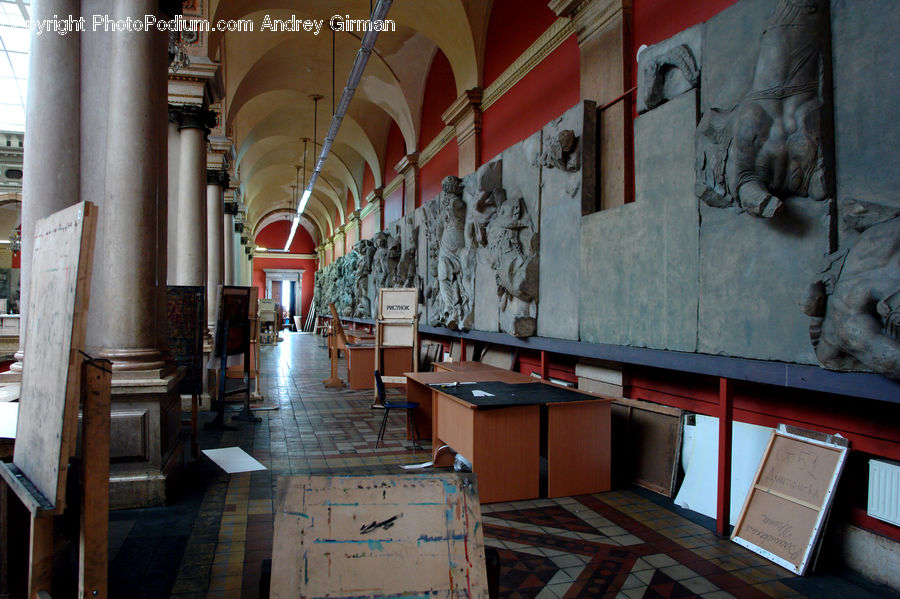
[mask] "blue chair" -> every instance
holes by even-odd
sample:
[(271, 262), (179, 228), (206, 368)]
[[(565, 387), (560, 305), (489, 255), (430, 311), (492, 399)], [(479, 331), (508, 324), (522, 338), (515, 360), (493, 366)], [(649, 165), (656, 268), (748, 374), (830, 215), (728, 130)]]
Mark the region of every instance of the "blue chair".
[(413, 445), (414, 449), (419, 448), (417, 429), (415, 419), (415, 409), (420, 405), (416, 402), (387, 402), (386, 397), (385, 388), (379, 371), (375, 369), (374, 374), (376, 386), (379, 399), (384, 408), (384, 414), (376, 441), (375, 447), (377, 448), (383, 437), (386, 427), (389, 414), (392, 409), (401, 409), (406, 410), (412, 426)]

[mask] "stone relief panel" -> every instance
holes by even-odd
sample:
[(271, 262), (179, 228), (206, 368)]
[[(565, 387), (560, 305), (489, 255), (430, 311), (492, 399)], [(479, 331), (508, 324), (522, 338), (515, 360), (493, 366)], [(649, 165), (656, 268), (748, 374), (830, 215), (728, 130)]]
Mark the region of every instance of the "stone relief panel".
[(441, 309), (440, 284), (438, 277), (439, 251), (441, 228), (441, 205), (439, 201), (434, 200), (426, 203), (418, 210), (422, 213), (425, 226), (426, 246), (427, 250), (425, 257), (424, 299), (426, 314), (426, 321), (429, 326), (440, 326)]
[[(826, 53), (829, 21), (827, 0), (777, 0), (762, 29), (749, 87), (735, 105), (712, 104), (705, 112), (696, 131), (696, 195), (710, 206), (720, 208), (735, 206), (755, 216), (772, 219), (784, 210), (784, 199), (795, 196), (821, 201), (831, 194), (832, 133), (826, 119), (830, 111), (830, 61)], [(736, 71), (730, 75), (737, 80), (744, 80), (748, 74)], [(704, 87), (708, 85), (704, 66)], [(731, 35), (726, 29), (718, 35)]]
[(810, 286), (807, 298), (802, 305), (803, 311), (811, 317), (810, 338), (819, 362), (826, 368), (837, 370), (871, 370), (900, 380), (900, 210), (863, 202), (851, 202), (841, 205), (845, 226), (855, 229), (859, 234), (848, 248), (828, 255), (818, 276)]
[(369, 281), (372, 271), (375, 248), (374, 243), (370, 240), (362, 240), (354, 244), (353, 250), (359, 256), (356, 264), (355, 279), (355, 293), (356, 303), (352, 316), (359, 318), (368, 318), (372, 317), (372, 309), (369, 292)]
[(439, 315), (437, 320), (440, 325), (455, 330), (469, 330), (472, 326), (474, 317), (473, 310), (474, 305), (472, 292), (474, 269), (473, 256), (466, 238), (466, 220), (467, 206), (463, 199), (463, 185), (461, 179), (452, 175), (444, 178), (442, 182), (442, 190), (437, 199), (432, 201), (439, 202), (439, 214), (437, 236), (438, 240), (437, 269)]
[(639, 83), (636, 98), (637, 113), (642, 114), (700, 85), (700, 68), (702, 57), (702, 26), (698, 25), (682, 32), (660, 43), (643, 49), (638, 55), (639, 71)]

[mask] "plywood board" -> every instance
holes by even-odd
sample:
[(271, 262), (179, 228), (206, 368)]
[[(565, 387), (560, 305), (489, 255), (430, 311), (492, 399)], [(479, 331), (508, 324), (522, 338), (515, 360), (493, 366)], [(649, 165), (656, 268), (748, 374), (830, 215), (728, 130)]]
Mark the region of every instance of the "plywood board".
[(381, 347), (411, 347), (414, 345), (415, 333), (414, 328), (416, 326), (412, 323), (392, 323), (389, 321), (378, 323), (382, 330)]
[(325, 597), (402, 597), (471, 598), (487, 596), (481, 514), (474, 479), (451, 473), (425, 475), (281, 477), (277, 489), (271, 591), (272, 598)]
[(417, 304), (418, 290), (415, 288), (383, 288), (379, 290), (379, 320), (411, 320), (417, 316)]
[(822, 530), (847, 453), (848, 447), (845, 439), (818, 440), (780, 429), (773, 432), (757, 473), (732, 536), (733, 540), (797, 574), (803, 574), (808, 566), (810, 556)]
[(613, 435), (615, 463), (627, 467), (627, 472), (617, 475), (623, 479), (669, 497), (674, 497), (680, 460), (682, 424), (683, 411), (679, 409), (631, 399), (620, 399), (613, 402), (613, 419), (615, 423)]
[(178, 390), (180, 394), (197, 395), (202, 394), (203, 380), (203, 334), (206, 327), (205, 286), (167, 286), (167, 332), (168, 350), (176, 364), (186, 368), (186, 376), (180, 381)]
[(25, 354), (14, 456), (14, 463), (58, 512), (64, 507), (66, 470), (69, 459), (74, 453), (80, 388), (80, 376), (86, 325), (96, 223), (96, 207), (88, 202), (81, 202), (36, 222), (24, 345)]

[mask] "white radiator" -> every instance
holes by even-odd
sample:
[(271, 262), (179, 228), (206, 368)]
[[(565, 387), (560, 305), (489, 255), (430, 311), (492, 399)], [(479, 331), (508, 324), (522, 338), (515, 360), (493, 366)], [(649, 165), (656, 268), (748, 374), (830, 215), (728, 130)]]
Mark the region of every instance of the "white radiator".
[(886, 460), (879, 460), (871, 459), (869, 463), (869, 480), (867, 513), (872, 517), (900, 526), (900, 463)]

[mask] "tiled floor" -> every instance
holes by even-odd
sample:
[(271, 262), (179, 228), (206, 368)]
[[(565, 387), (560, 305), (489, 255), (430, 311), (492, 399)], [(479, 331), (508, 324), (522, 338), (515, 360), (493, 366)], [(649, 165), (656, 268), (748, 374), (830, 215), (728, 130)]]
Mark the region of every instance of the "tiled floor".
[[(237, 431), (202, 432), (201, 448), (240, 446), (266, 466), (267, 470), (228, 476), (204, 458), (188, 465), (181, 495), (167, 507), (113, 512), (110, 520), (111, 597), (258, 598), (262, 563), (272, 556), (273, 490), (278, 476), (304, 474), (373, 474), (402, 472), (398, 465), (423, 461), (429, 457), (427, 450), (414, 452), (405, 437), (399, 412), (388, 427), (383, 446), (373, 448), (382, 412), (370, 409), (371, 392), (325, 389), (320, 382), (329, 376), (327, 357), (318, 337), (283, 332), (284, 341), (273, 347), (262, 347), (260, 389), (268, 405), (279, 409), (256, 412), (263, 420), (260, 424), (236, 423)], [(801, 579), (673, 511), (668, 502), (641, 490), (619, 490), (605, 494), (482, 506), (485, 544), (497, 548), (501, 559), (501, 597), (516, 598), (725, 598), (880, 597), (885, 594), (832, 575)]]

